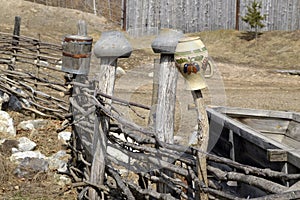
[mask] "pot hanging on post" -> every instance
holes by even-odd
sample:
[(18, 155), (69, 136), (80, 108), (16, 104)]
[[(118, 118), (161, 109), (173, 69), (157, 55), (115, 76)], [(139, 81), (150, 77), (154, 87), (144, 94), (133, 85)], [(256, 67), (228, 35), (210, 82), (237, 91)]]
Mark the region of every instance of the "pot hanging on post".
[(89, 73), (90, 61), (91, 57), (92, 43), (93, 39), (91, 37), (76, 35), (69, 35), (64, 38), (64, 40), (62, 46), (63, 50), (62, 65), (62, 71), (75, 74), (87, 74)]
[(204, 77), (204, 73), (206, 69), (208, 61), (208, 52), (205, 46), (199, 37), (187, 37), (178, 41), (175, 53), (175, 59), (176, 65), (180, 72), (186, 80), (187, 84), (187, 90), (199, 90), (203, 89), (207, 87)]

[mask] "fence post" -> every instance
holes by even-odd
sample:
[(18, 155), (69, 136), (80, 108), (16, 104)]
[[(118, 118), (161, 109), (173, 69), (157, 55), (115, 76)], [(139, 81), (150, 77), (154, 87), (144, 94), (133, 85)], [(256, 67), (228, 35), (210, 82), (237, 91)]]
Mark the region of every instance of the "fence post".
[(207, 178), (206, 159), (206, 154), (208, 142), (209, 135), (208, 128), (208, 119), (201, 90), (207, 87), (204, 77), (204, 73), (207, 65), (207, 51), (204, 51), (205, 47), (199, 37), (189, 37), (179, 40), (178, 42), (175, 55), (176, 64), (186, 81), (187, 85), (187, 89), (191, 91), (195, 105), (196, 105), (198, 130), (197, 133), (197, 140), (190, 145), (196, 146), (199, 150), (197, 153), (197, 167), (198, 177), (201, 182), (201, 185), (198, 185), (198, 190), (195, 195), (196, 195), (196, 199), (208, 200), (208, 195), (201, 189), (203, 185), (207, 186), (208, 184)]
[(240, 0), (236, 0), (236, 14), (235, 12), (236, 16), (235, 22), (236, 24), (235, 25), (235, 29), (238, 30), (239, 30), (239, 26), (240, 12)]
[[(207, 170), (207, 166), (206, 155), (208, 143), (209, 135), (209, 124), (203, 97), (202, 92), (201, 90), (193, 90), (195, 91), (191, 91), (193, 96), (194, 102), (196, 106), (197, 114), (198, 132), (198, 136), (197, 147), (202, 152), (197, 152), (197, 169), (198, 177), (201, 182), (205, 184), (205, 187), (208, 187)], [(204, 192), (201, 191), (201, 186), (199, 186), (199, 191), (196, 195), (199, 199), (204, 200), (208, 200), (208, 195)]]
[[(15, 21), (13, 33), (14, 36), (20, 36), (20, 31), (21, 21), (21, 17), (19, 16), (15, 16)], [(13, 46), (17, 46), (19, 43), (18, 39), (19, 41), (19, 38), (17, 37), (13, 37), (13, 43), (12, 41)]]
[[(62, 67), (62, 71), (68, 73), (65, 77), (67, 82), (74, 82), (72, 90), (72, 95), (70, 98), (70, 111), (72, 112), (73, 122), (78, 121), (72, 126), (73, 142), (73, 146), (79, 153), (74, 152), (74, 160), (81, 160), (81, 158), (77, 158), (79, 154), (84, 150), (84, 154), (83, 157), (89, 162), (91, 162), (91, 150), (92, 136), (93, 128), (87, 127), (86, 124), (92, 123), (94, 120), (92, 114), (84, 117), (85, 113), (83, 113), (84, 111), (88, 112), (88, 109), (94, 105), (90, 102), (88, 100), (83, 93), (84, 86), (80, 85), (87, 85), (88, 80), (87, 74), (88, 76), (90, 65), (90, 58), (92, 46), (92, 38), (87, 36), (87, 27), (85, 21), (79, 20), (77, 25), (78, 31), (78, 35), (65, 36), (62, 47), (63, 48)], [(84, 174), (89, 172), (89, 165), (82, 168)]]
[[(15, 47), (19, 45), (20, 28), (21, 24), (21, 17), (19, 16), (15, 16), (14, 28), (13, 32), (12, 45), (13, 46)], [(8, 69), (10, 70), (14, 70), (14, 67), (16, 60), (18, 50), (17, 48), (13, 48), (12, 51), (13, 51), (13, 55), (11, 59), (11, 64), (9, 64)]]
[[(121, 32), (113, 31), (109, 31), (107, 32), (103, 32), (100, 38), (95, 45), (94, 50), (95, 56), (101, 59), (100, 66), (100, 71), (98, 75), (98, 80), (96, 86), (96, 92), (98, 91), (104, 93), (108, 95), (113, 95), (116, 74), (117, 62), (117, 58), (126, 58), (130, 56), (132, 51), (132, 48)], [(98, 112), (95, 118), (95, 126), (93, 142), (93, 159), (91, 171), (91, 177), (90, 181), (98, 185), (102, 185), (104, 180), (105, 164), (107, 141), (106, 136), (109, 130), (109, 118), (104, 115)], [(99, 199), (97, 192), (95, 190), (91, 189), (89, 196), (92, 199)], [(103, 97), (101, 100), (105, 103), (106, 108), (111, 109), (111, 100)]]
[[(161, 31), (157, 38), (153, 41), (152, 46), (153, 52), (161, 54), (160, 59), (160, 65), (158, 73), (158, 94), (156, 110), (155, 116), (156, 116), (154, 127), (160, 141), (173, 144), (174, 140), (173, 138), (174, 126), (175, 113), (176, 95), (177, 83), (178, 75), (178, 71), (175, 65), (174, 59), (174, 55), (175, 51), (178, 41), (184, 34), (180, 31), (166, 29)], [(158, 184), (158, 192), (166, 193), (169, 189), (163, 184)]]
[(84, 20), (79, 20), (78, 23), (78, 35), (85, 36), (87, 36), (87, 26)]

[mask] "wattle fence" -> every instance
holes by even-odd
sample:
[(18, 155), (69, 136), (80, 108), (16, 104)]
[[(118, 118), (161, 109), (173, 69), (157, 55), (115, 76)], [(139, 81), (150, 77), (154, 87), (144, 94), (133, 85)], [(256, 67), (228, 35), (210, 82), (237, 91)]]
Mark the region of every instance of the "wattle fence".
[(68, 114), (69, 105), (67, 95), (69, 90), (65, 82), (65, 73), (61, 71), (61, 59), (62, 47), (59, 45), (43, 42), (38, 39), (19, 35), (20, 29), (20, 17), (16, 17), (16, 23), (14, 31), (14, 34), (0, 33), (0, 74), (0, 91), (10, 95), (14, 95), (20, 99), (18, 105), (15, 109), (37, 114), (35, 115), (51, 118), (55, 118), (64, 119)]

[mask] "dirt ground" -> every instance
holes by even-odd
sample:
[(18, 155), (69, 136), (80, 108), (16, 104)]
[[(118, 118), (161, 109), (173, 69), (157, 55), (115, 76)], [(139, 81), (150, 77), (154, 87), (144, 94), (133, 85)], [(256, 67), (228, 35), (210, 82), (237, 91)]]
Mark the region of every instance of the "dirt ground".
[[(207, 46), (210, 55), (214, 61), (216, 71), (215, 76), (208, 80), (209, 89), (204, 90), (204, 97), (207, 105), (218, 106), (228, 106), (300, 112), (300, 76), (275, 72), (279, 69), (292, 70), (300, 70), (300, 31), (286, 32), (282, 31), (268, 32), (262, 34), (257, 43), (244, 39), (244, 33), (237, 31), (222, 31), (205, 32), (194, 34), (200, 36)], [(12, 1), (0, 0), (1, 5), (0, 10), (1, 15), (0, 32), (12, 33), (14, 16), (20, 15), (22, 19), (21, 34), (34, 37), (40, 34), (43, 41), (59, 43), (64, 35), (76, 33), (76, 20), (83, 19), (87, 21), (90, 35), (94, 37), (94, 41), (98, 40), (102, 31), (119, 29), (103, 18), (73, 10), (36, 5), (20, 0)], [(119, 61), (119, 66), (126, 70), (127, 74), (119, 78), (116, 84), (116, 95), (122, 97), (149, 105), (151, 104), (152, 76), (154, 60), (160, 56), (153, 54), (150, 48), (153, 37), (133, 38), (127, 36), (134, 48), (131, 58), (127, 60), (123, 59)], [(62, 187), (57, 184), (52, 172), (40, 175), (31, 180), (19, 179), (13, 176), (13, 167), (9, 162), (7, 156), (1, 155), (0, 160), (0, 185), (0, 199), (76, 199), (76, 191), (69, 186)], [(60, 125), (61, 121), (52, 121), (45, 130), (39, 130), (40, 135), (32, 139), (38, 143), (38, 149), (47, 156), (61, 148), (56, 142), (56, 130)], [(185, 91), (183, 79), (179, 78), (177, 95), (179, 103), (186, 106), (191, 97), (190, 92)], [(30, 119), (30, 116), (23, 116), (18, 113), (11, 113), (16, 123), (26, 119)], [(28, 132), (18, 132), (16, 137), (29, 136)], [(143, 113), (144, 117), (149, 113)], [(142, 120), (138, 123), (146, 123)]]

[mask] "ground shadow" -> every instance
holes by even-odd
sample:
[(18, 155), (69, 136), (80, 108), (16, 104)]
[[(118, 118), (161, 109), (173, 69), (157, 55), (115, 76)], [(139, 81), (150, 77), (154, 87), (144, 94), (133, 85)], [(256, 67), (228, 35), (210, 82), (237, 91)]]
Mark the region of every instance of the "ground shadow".
[[(238, 36), (239, 38), (247, 41), (251, 41), (251, 40), (255, 39), (255, 32), (253, 31), (248, 31), (246, 32), (242, 32), (240, 36)], [(258, 38), (263, 34), (259, 32), (258, 34)]]

